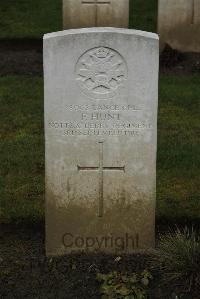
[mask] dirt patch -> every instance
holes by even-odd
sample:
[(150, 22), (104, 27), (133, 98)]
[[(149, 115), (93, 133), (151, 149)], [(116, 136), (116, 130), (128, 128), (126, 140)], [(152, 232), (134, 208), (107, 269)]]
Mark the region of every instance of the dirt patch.
[[(148, 255), (135, 254), (129, 255), (122, 255), (121, 260), (117, 259), (117, 255), (80, 253), (81, 254), (71, 254), (63, 257), (49, 258), (45, 257), (44, 246), (45, 242), (44, 237), (44, 225), (38, 226), (34, 228), (21, 226), (3, 225), (0, 230), (0, 298), (19, 299), (27, 298), (42, 299), (46, 298), (73, 299), (100, 299), (100, 285), (96, 278), (97, 273), (108, 273), (112, 271), (117, 271), (123, 273), (131, 273), (148, 269), (148, 265), (149, 259)], [(171, 294), (174, 290), (173, 286), (163, 289), (159, 288), (159, 278), (154, 274), (154, 281), (150, 290), (148, 299), (171, 299)], [(186, 299), (200, 298), (191, 295)]]
[[(11, 75), (22, 75), (43, 76), (43, 51), (42, 40), (26, 39), (16, 39), (12, 40), (0, 40), (0, 76)], [(200, 53), (182, 53), (167, 46), (166, 46), (160, 57), (160, 73), (181, 74), (200, 73)]]
[(0, 40), (0, 76), (11, 75), (27, 75), (42, 76), (43, 72), (43, 67), (42, 40), (36, 40), (19, 39), (14, 40)]
[(72, 254), (64, 257), (54, 258), (46, 258), (44, 251), (44, 229), (36, 230), (19, 228), (17, 229), (10, 226), (6, 229), (4, 225), (1, 235), (1, 241), (3, 245), (0, 250), (0, 297), (3, 298), (60, 298), (70, 299), (81, 298), (94, 298), (96, 299), (101, 298), (99, 291), (99, 284), (95, 277), (98, 272), (108, 272), (111, 270), (126, 271), (130, 272), (145, 267), (146, 260), (145, 256), (132, 255), (123, 257), (123, 262), (115, 262), (116, 256), (99, 254)]
[(173, 49), (170, 46), (166, 45), (166, 46), (162, 53), (160, 57), (160, 69), (161, 73), (178, 74), (189, 74), (200, 73), (200, 53), (183, 53)]

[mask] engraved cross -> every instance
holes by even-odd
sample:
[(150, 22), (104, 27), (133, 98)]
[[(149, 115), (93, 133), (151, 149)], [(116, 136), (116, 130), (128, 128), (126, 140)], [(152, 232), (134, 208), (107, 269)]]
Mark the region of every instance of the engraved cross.
[(82, 4), (90, 4), (95, 5), (95, 24), (97, 27), (98, 21), (98, 5), (103, 4), (111, 4), (111, 0), (82, 0)]
[(99, 198), (98, 213), (98, 217), (103, 217), (104, 205), (104, 171), (121, 171), (125, 172), (125, 166), (119, 167), (105, 167), (103, 161), (104, 159), (103, 154), (103, 141), (102, 141), (100, 142), (99, 143), (99, 166), (95, 167), (89, 167), (77, 166), (79, 172), (80, 171), (98, 171), (99, 173)]
[(192, 8), (191, 21), (192, 26), (195, 22), (195, 0), (192, 0)]

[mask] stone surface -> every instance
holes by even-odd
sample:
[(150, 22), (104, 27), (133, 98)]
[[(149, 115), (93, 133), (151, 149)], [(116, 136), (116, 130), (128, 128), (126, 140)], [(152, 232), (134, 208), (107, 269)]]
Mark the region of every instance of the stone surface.
[(158, 33), (159, 31), (161, 50), (162, 50), (166, 44), (167, 44), (173, 48), (183, 52), (200, 52), (200, 0), (159, 0), (158, 26)]
[(146, 249), (154, 246), (156, 166), (157, 127), (158, 59), (159, 53), (158, 38), (156, 34), (126, 29), (103, 28), (70, 30), (45, 35), (44, 40), (45, 109), (46, 169), (46, 247), (48, 255), (64, 254), (75, 250), (98, 250), (108, 252), (130, 252), (140, 249)]
[(113, 27), (122, 27), (126, 28), (129, 24), (129, 0), (63, 0), (63, 25), (64, 29), (80, 28), (89, 27), (98, 27), (102, 26)]

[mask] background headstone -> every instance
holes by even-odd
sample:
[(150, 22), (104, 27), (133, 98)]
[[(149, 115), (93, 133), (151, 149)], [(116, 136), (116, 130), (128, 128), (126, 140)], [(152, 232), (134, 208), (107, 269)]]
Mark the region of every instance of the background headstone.
[(44, 35), (45, 110), (46, 162), (46, 242), (47, 254), (62, 254), (77, 250), (102, 250), (108, 252), (131, 252), (138, 249), (146, 249), (154, 246), (155, 214), (156, 160), (157, 136), (158, 61), (159, 53), (158, 38), (156, 34), (126, 29), (103, 28), (71, 30)]
[(126, 28), (129, 24), (129, 0), (63, 0), (63, 25), (64, 29), (80, 28), (87, 27), (122, 27)]
[(185, 52), (200, 52), (200, 0), (159, 0), (158, 26), (158, 28), (160, 39), (161, 51), (167, 43), (171, 48), (179, 50)]

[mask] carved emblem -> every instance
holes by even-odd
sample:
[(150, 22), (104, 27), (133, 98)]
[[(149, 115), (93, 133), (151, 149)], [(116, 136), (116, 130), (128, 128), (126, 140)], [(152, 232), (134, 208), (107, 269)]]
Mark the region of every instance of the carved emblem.
[(123, 58), (117, 51), (104, 47), (99, 47), (90, 50), (84, 53), (79, 59), (76, 65), (76, 79), (81, 89), (84, 94), (91, 98), (98, 99), (102, 99), (106, 100), (115, 96), (119, 93), (120, 89), (123, 88), (125, 80), (127, 79), (127, 67), (125, 62)]

